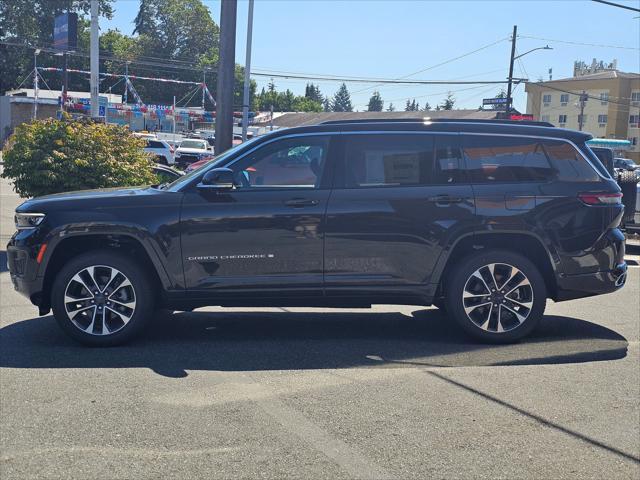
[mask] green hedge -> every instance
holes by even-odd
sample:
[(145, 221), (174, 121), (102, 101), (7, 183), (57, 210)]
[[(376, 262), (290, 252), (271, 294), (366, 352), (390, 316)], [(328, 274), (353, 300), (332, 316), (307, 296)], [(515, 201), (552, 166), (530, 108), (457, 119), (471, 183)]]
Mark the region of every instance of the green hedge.
[(49, 194), (76, 190), (153, 184), (157, 182), (149, 156), (143, 151), (145, 140), (133, 136), (127, 128), (115, 125), (81, 121), (46, 119), (18, 126), (8, 141), (3, 151), (4, 169), (2, 176), (13, 181), (16, 192), (22, 197), (32, 197)]

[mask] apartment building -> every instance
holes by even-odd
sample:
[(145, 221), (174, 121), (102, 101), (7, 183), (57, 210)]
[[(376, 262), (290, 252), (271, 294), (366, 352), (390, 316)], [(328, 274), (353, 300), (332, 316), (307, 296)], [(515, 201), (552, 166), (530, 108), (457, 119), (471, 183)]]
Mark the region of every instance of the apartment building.
[(614, 63), (607, 66), (594, 61), (589, 67), (582, 62), (574, 63), (574, 77), (542, 82), (528, 82), (525, 87), (527, 94), (527, 113), (532, 114), (535, 120), (546, 121), (563, 128), (580, 129), (581, 94), (585, 94), (582, 122), (582, 130), (587, 131), (597, 138), (623, 139), (632, 142), (629, 151), (625, 152), (626, 156), (640, 164), (640, 74), (617, 71)]

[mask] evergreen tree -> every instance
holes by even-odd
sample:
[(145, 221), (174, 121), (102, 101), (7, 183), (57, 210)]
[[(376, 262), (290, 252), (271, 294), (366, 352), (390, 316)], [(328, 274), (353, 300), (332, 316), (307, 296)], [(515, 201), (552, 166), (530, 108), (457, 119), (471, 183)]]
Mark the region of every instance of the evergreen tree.
[(392, 112), (395, 111), (395, 105), (394, 107), (393, 103), (390, 103), (387, 109), (388, 112)]
[(416, 111), (417, 107), (416, 109), (416, 102), (414, 98), (411, 103), (410, 110), (411, 111)]
[(331, 103), (328, 97), (324, 99), (323, 104), (323, 108), (324, 112), (331, 112)]
[(276, 90), (276, 86), (272, 78), (268, 84), (268, 88), (269, 92), (275, 92)]
[(430, 111), (432, 108), (428, 102), (427, 101), (423, 109), (425, 111)]
[(334, 96), (331, 107), (333, 112), (352, 112), (353, 108), (348, 90), (345, 83), (342, 83), (339, 89)]
[(319, 103), (323, 103), (324, 98), (320, 91), (319, 86), (315, 85), (312, 83), (308, 83), (305, 88), (305, 97), (310, 100)]
[(452, 110), (455, 103), (455, 99), (452, 94), (453, 93), (449, 92), (441, 107), (444, 110)]
[(379, 92), (378, 91), (374, 91), (369, 101), (367, 111), (372, 111), (379, 112), (383, 110), (384, 104)]
[(411, 104), (409, 99), (407, 99), (405, 107), (405, 111), (411, 111)]

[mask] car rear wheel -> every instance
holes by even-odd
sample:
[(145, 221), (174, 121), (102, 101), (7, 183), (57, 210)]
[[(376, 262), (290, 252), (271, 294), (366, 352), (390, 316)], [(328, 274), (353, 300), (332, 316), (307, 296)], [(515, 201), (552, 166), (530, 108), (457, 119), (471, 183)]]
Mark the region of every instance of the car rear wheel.
[(68, 263), (59, 273), (55, 279), (52, 289), (52, 305), (55, 318), (62, 329), (75, 340), (90, 346), (111, 346), (126, 343), (139, 333), (153, 312), (154, 300), (151, 284), (143, 269), (126, 257), (110, 252), (91, 252), (82, 255)]
[(542, 276), (534, 265), (523, 256), (507, 251), (493, 250), (472, 255), (460, 261), (456, 266), (448, 282), (446, 301), (447, 311), (464, 331), (481, 340), (493, 343), (506, 343), (513, 342), (529, 334), (539, 322), (544, 312), (546, 301), (546, 287)]

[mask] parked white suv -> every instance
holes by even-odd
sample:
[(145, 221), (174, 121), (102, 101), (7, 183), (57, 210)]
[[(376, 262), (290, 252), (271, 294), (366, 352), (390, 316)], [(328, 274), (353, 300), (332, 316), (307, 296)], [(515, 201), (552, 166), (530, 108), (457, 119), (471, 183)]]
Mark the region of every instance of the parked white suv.
[(192, 163), (194, 163), (203, 159), (213, 156), (213, 152), (207, 141), (205, 140), (191, 138), (187, 138), (182, 141), (176, 150), (175, 157), (175, 162), (180, 165), (185, 167)]
[(155, 160), (159, 163), (167, 165), (172, 165), (175, 163), (174, 156), (174, 150), (172, 146), (170, 146), (168, 142), (155, 138), (151, 139), (151, 138), (147, 140), (147, 144), (143, 151), (150, 153), (156, 157)]

